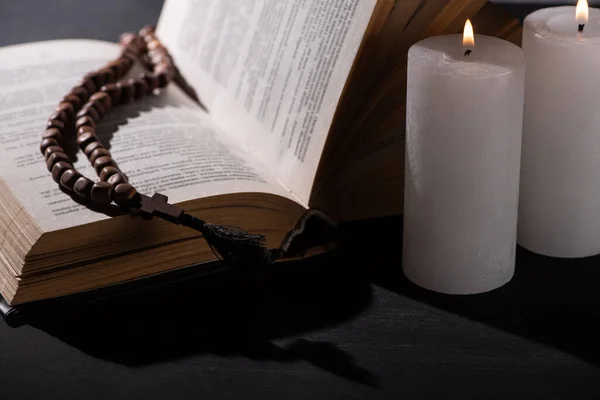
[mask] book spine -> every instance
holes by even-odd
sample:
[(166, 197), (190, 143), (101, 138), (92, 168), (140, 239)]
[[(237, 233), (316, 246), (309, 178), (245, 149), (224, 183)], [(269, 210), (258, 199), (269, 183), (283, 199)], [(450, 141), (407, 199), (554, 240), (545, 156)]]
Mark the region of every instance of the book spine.
[(19, 310), (15, 307), (10, 306), (0, 295), (0, 316), (2, 316), (8, 325), (12, 327), (18, 327), (24, 324), (23, 323), (20, 317)]

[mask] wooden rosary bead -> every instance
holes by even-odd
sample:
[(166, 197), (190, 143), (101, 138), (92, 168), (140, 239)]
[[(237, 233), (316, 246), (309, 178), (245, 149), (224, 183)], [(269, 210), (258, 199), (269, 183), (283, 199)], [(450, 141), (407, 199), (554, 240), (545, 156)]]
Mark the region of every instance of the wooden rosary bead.
[(115, 188), (120, 184), (124, 183), (128, 183), (128, 178), (123, 173), (119, 172), (117, 172), (109, 177), (107, 180), (108, 183), (112, 184)]
[(53, 166), (58, 162), (62, 161), (69, 162), (69, 158), (68, 157), (65, 153), (61, 152), (54, 152), (49, 155), (46, 159), (47, 167), (49, 171), (52, 171)]
[(84, 78), (80, 83), (78, 86), (85, 88), (88, 94), (88, 97), (93, 93), (96, 91), (96, 86), (92, 78)]
[(149, 87), (145, 80), (143, 79), (138, 78), (138, 79), (133, 80), (134, 90), (134, 97), (137, 98), (141, 97), (149, 93)]
[(68, 122), (69, 120), (68, 116), (67, 115), (64, 111), (55, 111), (47, 118), (50, 120), (55, 120), (55, 119), (60, 121), (64, 124)]
[(110, 95), (103, 91), (101, 91), (92, 95), (89, 100), (91, 102), (100, 102), (102, 105), (105, 111), (109, 110), (110, 109), (112, 105), (112, 101)]
[(87, 199), (91, 196), (91, 192), (94, 182), (91, 180), (81, 175), (77, 180), (73, 186), (73, 192), (79, 197), (83, 199)]
[(134, 97), (135, 91), (132, 81), (132, 79), (128, 79), (130, 80), (121, 81), (116, 84), (120, 88), (121, 92), (120, 103), (122, 104), (126, 104), (132, 101)]
[(67, 121), (63, 121), (66, 122), (75, 116), (75, 110), (73, 105), (72, 103), (63, 101), (56, 107), (55, 111), (57, 112), (61, 112), (65, 113), (67, 117)]
[(151, 73), (147, 74), (148, 73), (143, 73), (139, 75), (139, 78), (144, 79), (144, 80), (148, 86), (148, 93), (152, 93), (158, 86), (159, 82), (158, 79), (155, 75)]
[(94, 204), (102, 205), (106, 205), (111, 203), (113, 194), (113, 186), (106, 182), (101, 181), (93, 184), (91, 191), (91, 199)]
[(89, 93), (94, 93), (95, 91), (106, 83), (104, 77), (104, 75), (99, 71), (95, 71), (89, 73), (84, 76), (84, 80), (91, 79), (94, 84), (94, 89), (89, 91), (91, 92)]
[(80, 105), (86, 102), (90, 94), (88, 92), (84, 87), (80, 86), (75, 86), (71, 91), (69, 95), (74, 95), (78, 97), (80, 101)]
[(128, 56), (122, 55), (119, 61), (123, 63), (125, 70), (124, 76), (128, 72), (133, 65), (136, 59), (136, 57), (130, 54), (126, 55)]
[(64, 161), (60, 161), (56, 163), (53, 166), (51, 171), (53, 180), (57, 183), (60, 183), (60, 179), (62, 175), (65, 171), (73, 168), (73, 166), (71, 163)]
[(160, 41), (156, 39), (153, 39), (146, 44), (147, 49), (150, 51), (163, 47)]
[(57, 119), (52, 119), (47, 121), (47, 128), (50, 129), (55, 128), (61, 131), (64, 130), (65, 126), (63, 122)]
[(68, 169), (62, 173), (59, 184), (64, 188), (70, 191), (72, 191), (75, 183), (82, 175), (74, 169)]
[(113, 175), (117, 173), (119, 173), (119, 171), (117, 168), (110, 166), (106, 167), (104, 167), (100, 172), (99, 176), (100, 180), (104, 181), (108, 181), (109, 178)]
[(96, 133), (90, 132), (86, 132), (77, 136), (77, 142), (80, 148), (83, 150), (87, 147), (90, 143), (99, 141), (99, 140), (95, 134)]
[(89, 156), (89, 160), (92, 165), (93, 165), (96, 160), (97, 159), (101, 157), (109, 157), (111, 156), (109, 150), (105, 148), (98, 148), (91, 152)]
[(137, 36), (135, 33), (131, 32), (125, 32), (120, 35), (119, 42), (119, 44), (123, 47), (125, 47), (133, 42)]
[(94, 120), (88, 116), (83, 116), (85, 117), (81, 117), (76, 120), (76, 129), (78, 130), (83, 126), (90, 126), (93, 128), (95, 128), (96, 124)]
[(97, 85), (97, 89), (108, 83), (113, 82), (115, 78), (115, 74), (111, 68), (105, 67), (101, 68), (98, 72), (103, 76), (103, 85)]
[(111, 167), (116, 167), (116, 165), (112, 157), (108, 156), (103, 156), (96, 158), (93, 163), (93, 166), (97, 173), (98, 174), (100, 174), (101, 170), (106, 167), (113, 166)]
[(139, 36), (141, 36), (143, 38), (148, 35), (150, 34), (154, 34), (155, 30), (155, 26), (151, 25), (145, 25), (139, 32)]
[(66, 103), (71, 104), (73, 108), (73, 117), (77, 110), (78, 111), (80, 107), (83, 103), (79, 97), (73, 94), (68, 94), (62, 99), (63, 103), (60, 104)]
[(56, 140), (52, 138), (46, 138), (44, 139), (43, 139), (40, 145), (40, 150), (43, 155), (45, 155), (45, 151), (48, 147), (57, 146), (59, 145), (59, 142)]
[(90, 96), (90, 100), (85, 104), (89, 104), (87, 105), (92, 108), (98, 113), (99, 119), (104, 115), (107, 110), (104, 107), (100, 101), (92, 101)]
[(121, 206), (128, 206), (137, 204), (141, 203), (141, 196), (133, 186), (127, 183), (121, 183), (116, 186), (114, 190), (114, 199), (117, 204)]
[(53, 145), (55, 146), (50, 146), (45, 149), (44, 153), (44, 157), (46, 158), (51, 154), (57, 152), (64, 152), (64, 149), (59, 145)]
[(103, 148), (102, 144), (98, 141), (96, 141), (89, 143), (83, 150), (85, 155), (89, 158), (92, 152), (96, 150), (96, 149)]
[(111, 82), (122, 77), (125, 72), (125, 65), (118, 59), (108, 63), (105, 68), (109, 69), (112, 71), (113, 75), (113, 79), (111, 79)]
[(98, 112), (90, 103), (86, 103), (76, 115), (77, 120), (78, 119), (87, 116), (91, 118), (95, 122), (99, 120), (100, 116)]
[(110, 97), (112, 106), (113, 105), (118, 105), (121, 97), (122, 89), (117, 85), (119, 84), (112, 83), (110, 84), (105, 85), (99, 90), (102, 92), (106, 93)]
[(60, 130), (56, 128), (50, 128), (45, 131), (42, 136), (43, 140), (48, 139), (53, 139), (59, 143), (62, 135)]
[(77, 131), (77, 135), (81, 135), (86, 133), (91, 132), (95, 134), (95, 129), (92, 127), (88, 125), (84, 125), (86, 126), (81, 126)]
[(128, 46), (122, 51), (121, 55), (122, 59), (127, 60), (131, 67), (138, 59), (137, 49), (136, 51), (134, 45), (133, 48)]

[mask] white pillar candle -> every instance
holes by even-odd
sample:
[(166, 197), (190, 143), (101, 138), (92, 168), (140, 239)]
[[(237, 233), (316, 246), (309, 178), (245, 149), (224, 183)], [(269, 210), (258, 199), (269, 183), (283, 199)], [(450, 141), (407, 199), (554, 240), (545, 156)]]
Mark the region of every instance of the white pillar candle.
[(526, 82), (518, 236), (518, 243), (533, 252), (556, 257), (583, 257), (600, 253), (600, 10), (590, 8), (589, 19), (582, 33), (578, 33), (578, 24), (585, 21), (581, 14), (577, 22), (575, 7), (557, 7), (540, 10), (529, 15), (524, 22), (523, 45), (527, 63)]
[(406, 165), (403, 253), (403, 269), (406, 276), (416, 284), (428, 289), (448, 294), (473, 294), (492, 290), (508, 282), (514, 274), (515, 258), (525, 65), (523, 52), (518, 46), (497, 38), (477, 35), (470, 56), (462, 46), (462, 35), (446, 35), (428, 38), (412, 46), (408, 54)]

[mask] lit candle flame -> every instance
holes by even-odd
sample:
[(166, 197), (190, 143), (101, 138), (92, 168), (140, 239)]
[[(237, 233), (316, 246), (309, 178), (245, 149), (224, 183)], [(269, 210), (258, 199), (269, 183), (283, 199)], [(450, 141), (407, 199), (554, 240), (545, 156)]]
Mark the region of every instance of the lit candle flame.
[(472, 49), (475, 45), (474, 40), (474, 36), (473, 27), (471, 22), (468, 18), (465, 24), (463, 36), (463, 47)]
[(576, 19), (577, 23), (582, 24), (586, 24), (588, 23), (589, 15), (588, 17), (589, 12), (589, 8), (587, 0), (579, 0), (576, 7)]

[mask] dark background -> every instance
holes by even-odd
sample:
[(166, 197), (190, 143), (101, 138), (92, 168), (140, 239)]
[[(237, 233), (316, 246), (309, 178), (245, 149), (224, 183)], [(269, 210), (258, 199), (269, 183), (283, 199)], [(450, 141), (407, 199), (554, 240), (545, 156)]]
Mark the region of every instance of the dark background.
[[(468, 297), (436, 295), (411, 285), (401, 274), (399, 231), (402, 221), (394, 218), (351, 227), (351, 236), (371, 239), (374, 246), (362, 245), (366, 252), (346, 251), (270, 273), (265, 280), (251, 281), (242, 277), (220, 276), (111, 300), (101, 300), (89, 306), (53, 313), (29, 326), (13, 329), (0, 320), (0, 400), (51, 398), (96, 399), (179, 398), (202, 399), (238, 398), (309, 399), (514, 398), (600, 398), (599, 296), (600, 260), (595, 258), (574, 261), (549, 259), (518, 250), (516, 276), (508, 285), (490, 293)], [(0, 45), (59, 38), (94, 38), (115, 41), (121, 32), (156, 22), (162, 1), (60, 1), (0, 0)], [(507, 7), (520, 18), (538, 6), (514, 5)]]

